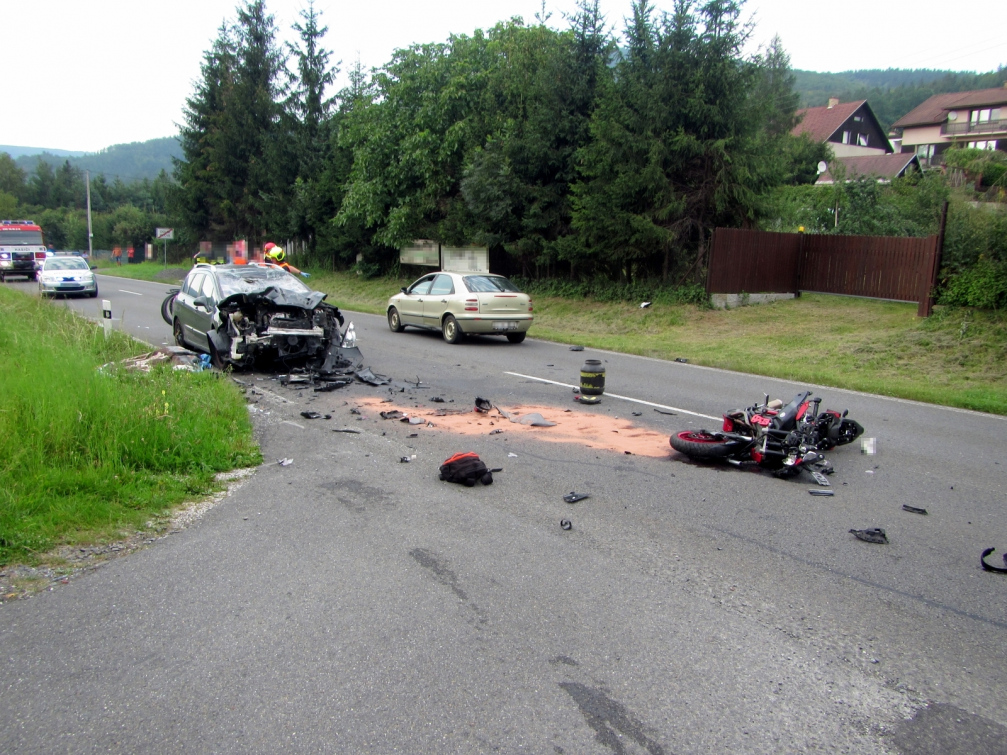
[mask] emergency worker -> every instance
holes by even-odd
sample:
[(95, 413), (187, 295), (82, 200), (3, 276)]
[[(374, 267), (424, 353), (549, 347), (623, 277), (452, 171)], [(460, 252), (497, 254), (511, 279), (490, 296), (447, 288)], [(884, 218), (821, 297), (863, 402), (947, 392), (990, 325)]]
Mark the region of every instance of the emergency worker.
[(280, 267), (289, 272), (294, 274), (298, 274), (304, 277), (309, 277), (309, 274), (299, 270), (285, 261), (286, 256), (284, 250), (280, 247), (271, 242), (265, 245), (264, 250), (264, 263), (274, 265)]

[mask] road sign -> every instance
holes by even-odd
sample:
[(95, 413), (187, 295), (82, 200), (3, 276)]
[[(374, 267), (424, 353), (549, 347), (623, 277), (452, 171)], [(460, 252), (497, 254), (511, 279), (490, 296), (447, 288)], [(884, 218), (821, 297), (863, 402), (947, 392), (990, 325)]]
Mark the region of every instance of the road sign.
[(173, 239), (174, 229), (172, 228), (156, 228), (156, 240), (169, 240)]

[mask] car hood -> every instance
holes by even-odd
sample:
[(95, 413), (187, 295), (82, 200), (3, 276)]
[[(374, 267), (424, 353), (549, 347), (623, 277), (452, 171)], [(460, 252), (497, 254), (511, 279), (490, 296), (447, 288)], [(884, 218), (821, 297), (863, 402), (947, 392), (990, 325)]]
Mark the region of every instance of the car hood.
[(224, 308), (231, 304), (271, 304), (277, 307), (294, 307), (310, 311), (315, 309), (328, 295), (319, 291), (297, 292), (271, 286), (260, 291), (238, 293), (225, 298), (218, 304), (218, 308)]

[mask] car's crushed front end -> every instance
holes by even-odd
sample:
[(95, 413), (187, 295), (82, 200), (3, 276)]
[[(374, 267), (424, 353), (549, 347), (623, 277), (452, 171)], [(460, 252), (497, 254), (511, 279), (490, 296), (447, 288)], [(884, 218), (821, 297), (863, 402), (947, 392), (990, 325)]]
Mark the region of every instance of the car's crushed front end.
[(300, 291), (271, 284), (263, 290), (234, 294), (219, 302), (213, 328), (207, 335), (220, 361), (237, 367), (250, 367), (258, 362), (278, 362), (287, 367), (305, 367), (315, 372), (333, 371), (337, 364), (345, 366), (350, 362), (359, 362), (352, 322), (343, 329), (344, 319), (337, 307), (324, 303), (324, 294), (313, 291)]

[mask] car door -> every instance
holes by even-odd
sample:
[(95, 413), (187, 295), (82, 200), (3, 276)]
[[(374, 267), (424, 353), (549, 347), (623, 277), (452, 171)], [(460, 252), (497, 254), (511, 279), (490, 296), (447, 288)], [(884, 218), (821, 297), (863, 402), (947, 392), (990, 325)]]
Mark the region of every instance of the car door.
[(206, 303), (193, 304), (191, 330), (186, 334), (189, 341), (209, 353), (209, 342), (207, 334), (212, 327), (213, 316), (216, 311), (216, 305), (219, 298), (217, 294), (215, 279), (212, 274), (207, 273), (202, 277), (199, 290), (193, 299), (201, 299)]
[(192, 332), (197, 319), (193, 306), (193, 300), (200, 295), (202, 283), (205, 273), (200, 271), (192, 271), (188, 275), (176, 297), (173, 307), (173, 313), (181, 327), (183, 335), (187, 343), (196, 344)]
[(453, 280), (450, 275), (440, 273), (434, 279), (429, 292), (424, 298), (423, 309), (425, 326), (433, 328), (440, 328), (443, 315), (449, 308), (449, 304), (455, 292)]
[(418, 280), (408, 288), (399, 301), (399, 310), (402, 323), (417, 326), (425, 326), (424, 311), (424, 303), (436, 274), (430, 274)]

